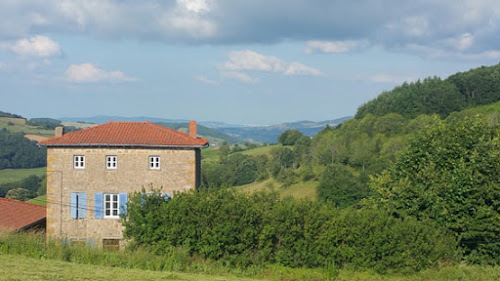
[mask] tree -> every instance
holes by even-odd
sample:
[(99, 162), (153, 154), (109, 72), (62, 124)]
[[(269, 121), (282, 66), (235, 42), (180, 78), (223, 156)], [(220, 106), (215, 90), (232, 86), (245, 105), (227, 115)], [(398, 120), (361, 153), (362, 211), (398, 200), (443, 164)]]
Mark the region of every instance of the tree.
[(349, 169), (345, 165), (339, 164), (334, 164), (332, 165), (328, 165), (321, 175), (320, 182), (318, 186), (318, 198), (321, 200), (331, 202), (340, 208), (344, 208), (358, 203), (361, 199), (366, 197), (370, 194), (370, 190), (362, 185), (357, 177), (355, 177)]
[(500, 262), (500, 187), (498, 180), (500, 176), (500, 127), (491, 127), (484, 121), (478, 118), (466, 118), (449, 122), (441, 121), (415, 137), (393, 167), (372, 179), (371, 186), (377, 193), (379, 197), (377, 204), (404, 213), (420, 218), (429, 217), (444, 225), (453, 232), (471, 260), (487, 260), (491, 262)]
[(288, 145), (295, 145), (295, 144), (300, 138), (304, 136), (300, 131), (296, 130), (287, 130), (285, 131), (279, 135), (278, 140), (278, 142), (285, 146)]
[(6, 198), (17, 200), (25, 201), (34, 198), (36, 195), (37, 194), (33, 192), (24, 188), (15, 188), (10, 190), (9, 190), (6, 195)]

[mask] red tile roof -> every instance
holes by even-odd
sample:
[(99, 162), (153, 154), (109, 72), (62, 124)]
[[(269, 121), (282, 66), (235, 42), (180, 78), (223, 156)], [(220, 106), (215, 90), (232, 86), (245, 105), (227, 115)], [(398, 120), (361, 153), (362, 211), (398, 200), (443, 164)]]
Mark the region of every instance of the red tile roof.
[(0, 198), (0, 229), (13, 230), (17, 230), (29, 226), (46, 218), (46, 207), (26, 202), (4, 198)]
[(208, 145), (208, 140), (201, 138), (196, 138), (184, 133), (155, 124), (148, 121), (142, 122), (117, 122), (111, 121), (107, 123), (89, 128), (65, 134), (63, 136), (55, 137), (45, 140), (39, 142), (40, 145), (49, 146), (129, 146), (152, 147), (202, 147)]

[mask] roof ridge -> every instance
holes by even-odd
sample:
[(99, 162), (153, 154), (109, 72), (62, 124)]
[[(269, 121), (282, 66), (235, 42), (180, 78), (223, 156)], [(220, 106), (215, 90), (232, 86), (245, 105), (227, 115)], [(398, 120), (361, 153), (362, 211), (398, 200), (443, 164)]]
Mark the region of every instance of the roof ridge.
[(36, 207), (46, 209), (46, 206), (39, 205), (37, 204), (24, 201), (13, 199), (0, 197), (0, 201), (3, 200), (8, 201), (14, 203), (28, 205), (34, 207)]

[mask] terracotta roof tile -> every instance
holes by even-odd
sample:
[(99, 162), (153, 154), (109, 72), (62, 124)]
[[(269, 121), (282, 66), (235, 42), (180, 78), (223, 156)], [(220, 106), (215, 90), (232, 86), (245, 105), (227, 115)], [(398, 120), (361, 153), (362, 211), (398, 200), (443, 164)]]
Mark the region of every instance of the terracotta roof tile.
[(46, 207), (26, 202), (4, 198), (0, 198), (0, 229), (17, 230), (30, 225), (39, 221), (46, 217)]
[(107, 123), (89, 128), (65, 134), (63, 136), (55, 137), (45, 140), (39, 142), (40, 145), (49, 146), (143, 146), (147, 147), (154, 146), (179, 147), (202, 147), (208, 144), (208, 140), (201, 138), (196, 138), (184, 133), (155, 124), (148, 121), (142, 122), (117, 122), (111, 121)]

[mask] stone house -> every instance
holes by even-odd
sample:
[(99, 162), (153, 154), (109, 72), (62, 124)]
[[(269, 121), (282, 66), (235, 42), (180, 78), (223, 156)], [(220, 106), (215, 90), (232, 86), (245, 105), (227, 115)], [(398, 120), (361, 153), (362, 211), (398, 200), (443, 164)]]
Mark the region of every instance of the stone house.
[(189, 134), (184, 133), (149, 122), (112, 122), (65, 134), (62, 127), (56, 128), (56, 136), (38, 143), (47, 147), (47, 222), (46, 233), (49, 238), (64, 239), (74, 242), (90, 244), (98, 247), (117, 248), (124, 243), (122, 233), (123, 227), (119, 219), (121, 214), (126, 214), (128, 195), (150, 185), (160, 189), (168, 195), (179, 192), (197, 188), (200, 182), (201, 149), (208, 146), (208, 140), (196, 136), (196, 122), (190, 122)]

